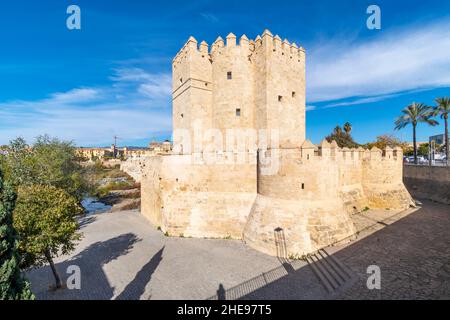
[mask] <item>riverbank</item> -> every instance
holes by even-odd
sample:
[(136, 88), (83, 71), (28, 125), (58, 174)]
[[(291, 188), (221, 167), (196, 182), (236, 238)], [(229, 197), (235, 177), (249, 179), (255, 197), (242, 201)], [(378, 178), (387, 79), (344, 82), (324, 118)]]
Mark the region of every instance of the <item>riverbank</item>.
[(126, 173), (120, 170), (120, 165), (110, 166), (106, 166), (99, 162), (84, 165), (84, 171), (85, 179), (90, 186), (88, 194), (83, 201), (83, 205), (88, 213), (125, 210), (140, 209), (140, 184), (134, 181), (134, 179)]

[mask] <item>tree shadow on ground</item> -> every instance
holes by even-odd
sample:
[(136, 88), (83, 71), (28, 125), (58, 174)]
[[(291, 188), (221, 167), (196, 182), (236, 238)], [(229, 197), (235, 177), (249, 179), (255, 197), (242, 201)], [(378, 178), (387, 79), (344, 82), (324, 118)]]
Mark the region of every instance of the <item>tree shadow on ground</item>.
[(75, 265), (79, 267), (81, 272), (81, 289), (63, 289), (52, 292), (48, 290), (48, 286), (53, 284), (54, 280), (49, 266), (44, 266), (29, 271), (27, 275), (31, 282), (32, 288), (38, 299), (111, 299), (114, 294), (114, 287), (111, 286), (103, 270), (103, 266), (119, 257), (127, 254), (139, 240), (134, 233), (127, 233), (107, 240), (94, 243), (70, 259), (56, 264), (56, 267), (62, 279), (62, 283), (66, 283), (67, 277), (71, 276), (66, 273), (68, 266)]
[(97, 220), (96, 216), (85, 214), (84, 215), (78, 218), (78, 224), (80, 229), (96, 221)]
[(158, 266), (162, 259), (162, 255), (165, 247), (163, 247), (146, 263), (136, 275), (135, 277), (124, 289), (116, 298), (116, 300), (136, 300), (140, 299), (145, 290), (146, 285), (148, 284), (150, 280), (152, 275)]

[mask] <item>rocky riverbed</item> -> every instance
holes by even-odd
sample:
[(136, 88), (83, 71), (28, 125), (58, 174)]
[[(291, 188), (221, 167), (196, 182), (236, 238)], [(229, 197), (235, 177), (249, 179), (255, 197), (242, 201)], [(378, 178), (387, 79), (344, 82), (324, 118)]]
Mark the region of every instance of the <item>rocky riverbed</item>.
[(135, 182), (129, 175), (121, 171), (118, 166), (112, 168), (103, 166), (98, 164), (86, 167), (85, 175), (91, 186), (91, 190), (87, 196), (83, 199), (82, 204), (87, 213), (99, 213), (103, 212), (136, 209), (140, 209), (140, 184)]

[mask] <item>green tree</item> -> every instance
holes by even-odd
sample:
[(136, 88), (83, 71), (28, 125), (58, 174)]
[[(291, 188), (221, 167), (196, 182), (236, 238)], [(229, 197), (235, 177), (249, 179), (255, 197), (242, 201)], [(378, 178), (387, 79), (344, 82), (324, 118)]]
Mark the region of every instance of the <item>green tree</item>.
[(350, 134), (352, 129), (352, 125), (348, 122), (346, 122), (343, 127), (344, 128), (344, 132), (348, 134)]
[(12, 217), (16, 199), (16, 195), (13, 189), (10, 185), (3, 182), (2, 172), (0, 170), (0, 300), (24, 300), (35, 299), (31, 291), (28, 281), (24, 279), (21, 273), (20, 266), (21, 257), (18, 251), (18, 237), (16, 231), (13, 226), (13, 221)]
[(21, 138), (11, 141), (5, 161), (6, 178), (16, 187), (20, 186), (37, 184), (54, 186), (65, 190), (80, 201), (87, 187), (86, 182), (83, 178), (83, 170), (78, 161), (79, 160), (72, 142), (63, 141), (44, 135), (37, 138), (33, 146), (27, 145), (25, 141)]
[(449, 161), (449, 145), (448, 140), (449, 142), (448, 129), (448, 119), (450, 111), (450, 98), (448, 97), (443, 97), (435, 99), (437, 106), (434, 107), (434, 114), (436, 115), (440, 115), (441, 118), (444, 119), (445, 129), (444, 134), (445, 152), (447, 159), (447, 164)]
[(74, 248), (76, 241), (80, 240), (81, 234), (77, 232), (78, 226), (76, 215), (81, 213), (82, 209), (75, 198), (65, 191), (56, 187), (44, 185), (19, 186), (17, 202), (14, 212), (14, 226), (21, 236), (19, 244), (19, 248), (24, 254), (25, 259), (24, 264), (25, 267), (38, 266), (48, 262), (52, 270), (57, 288), (61, 288), (61, 281), (52, 259), (60, 254), (66, 254), (71, 252)]
[(429, 143), (423, 143), (419, 145), (417, 149), (417, 154), (421, 156), (428, 156), (429, 154)]
[(380, 149), (384, 149), (389, 146), (390, 148), (401, 147), (404, 154), (409, 150), (409, 146), (408, 143), (404, 142), (393, 136), (391, 135), (385, 134), (377, 137), (377, 140), (374, 142), (370, 142), (365, 145), (365, 148), (370, 149), (374, 147), (376, 147)]
[(330, 135), (326, 136), (326, 140), (329, 142), (335, 140), (339, 147), (357, 148), (360, 145), (354, 141), (350, 133), (343, 131), (341, 127), (339, 125), (335, 127), (333, 131)]
[(431, 119), (434, 115), (433, 108), (422, 103), (413, 103), (402, 110), (403, 114), (396, 119), (395, 124), (395, 129), (399, 130), (411, 124), (413, 128), (413, 145), (414, 163), (417, 164), (417, 149), (416, 132), (416, 128), (419, 123), (426, 123), (433, 126), (438, 124), (437, 120)]
[(18, 138), (12, 141), (11, 141), (7, 149), (7, 154), (4, 158), (4, 163), (3, 168), (5, 172), (5, 179), (11, 182), (15, 186), (16, 186), (28, 183), (33, 183), (35, 179), (33, 172), (35, 167), (34, 162), (32, 150), (30, 146), (26, 142), (23, 138)]

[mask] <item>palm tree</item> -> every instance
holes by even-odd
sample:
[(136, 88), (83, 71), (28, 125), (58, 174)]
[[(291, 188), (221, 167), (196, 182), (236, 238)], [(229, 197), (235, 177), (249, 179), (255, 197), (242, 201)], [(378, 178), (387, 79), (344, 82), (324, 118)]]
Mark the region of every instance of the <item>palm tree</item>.
[(334, 128), (334, 133), (338, 136), (340, 136), (342, 133), (342, 129), (339, 125)]
[(416, 131), (416, 127), (418, 123), (426, 123), (433, 126), (437, 125), (439, 123), (435, 120), (430, 118), (434, 116), (434, 112), (433, 108), (422, 103), (413, 103), (402, 110), (403, 115), (399, 116), (395, 122), (395, 130), (399, 130), (405, 127), (410, 124), (413, 126), (413, 137), (414, 159), (414, 163), (417, 164), (417, 154)]
[(443, 120), (444, 118), (445, 129), (444, 133), (445, 145), (445, 150), (447, 165), (449, 162), (449, 147), (448, 143), (449, 139), (448, 134), (448, 119), (450, 111), (450, 98), (448, 97), (441, 97), (443, 98), (438, 98), (435, 100), (437, 104), (438, 105), (434, 107), (434, 113), (437, 117), (438, 114)]
[(348, 122), (346, 122), (343, 127), (344, 131), (348, 134), (350, 134), (350, 133), (352, 129), (352, 125)]

